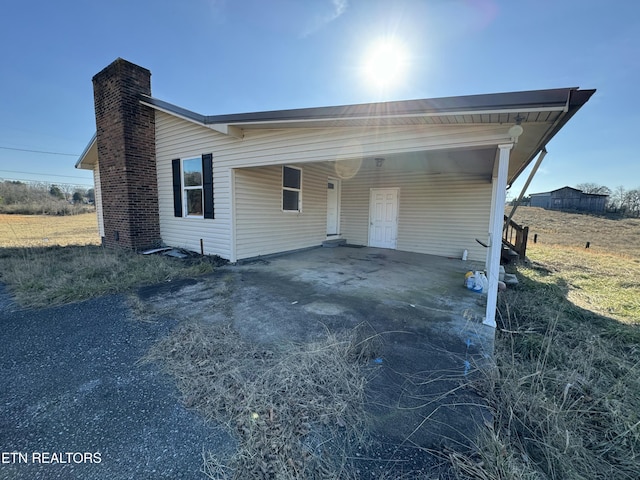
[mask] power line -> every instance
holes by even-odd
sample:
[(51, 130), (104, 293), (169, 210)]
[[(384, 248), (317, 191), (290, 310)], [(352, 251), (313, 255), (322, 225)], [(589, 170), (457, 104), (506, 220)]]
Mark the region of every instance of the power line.
[(42, 173), (34, 172), (16, 171), (4, 170), (0, 170), (0, 172), (13, 173), (32, 175), (41, 175), (49, 177), (51, 176), (55, 177), (74, 178), (78, 178), (86, 180), (90, 180), (86, 177), (78, 176), (62, 175), (54, 174)]
[(25, 183), (30, 184), (61, 185), (75, 187), (85, 187), (94, 188), (94, 184), (82, 183), (75, 183), (57, 182), (53, 182), (41, 180), (26, 179), (11, 177), (0, 177), (0, 182), (5, 181), (19, 181)]
[(79, 154), (65, 153), (57, 152), (45, 151), (26, 149), (17, 148), (2, 146), (0, 146), (0, 150), (1, 149), (26, 152), (34, 153), (47, 154), (53, 155), (72, 156), (77, 157), (81, 156)]

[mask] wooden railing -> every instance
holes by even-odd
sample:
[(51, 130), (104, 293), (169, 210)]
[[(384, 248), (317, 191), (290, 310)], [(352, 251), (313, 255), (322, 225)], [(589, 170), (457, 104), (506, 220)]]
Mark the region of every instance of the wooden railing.
[(520, 259), (523, 260), (526, 258), (526, 254), (529, 226), (520, 226), (512, 220), (509, 220), (507, 216), (504, 216), (505, 224), (503, 239), (503, 244), (507, 246), (518, 254)]

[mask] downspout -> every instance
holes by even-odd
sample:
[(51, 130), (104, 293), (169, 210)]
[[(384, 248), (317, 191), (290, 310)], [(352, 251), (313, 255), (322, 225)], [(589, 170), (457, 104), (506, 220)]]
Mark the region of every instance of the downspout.
[(544, 146), (541, 151), (527, 180), (524, 185), (520, 194), (517, 199), (516, 199), (509, 215), (503, 226), (503, 231), (505, 231), (510, 223), (517, 209), (525, 194), (539, 167), (547, 153), (546, 146)]

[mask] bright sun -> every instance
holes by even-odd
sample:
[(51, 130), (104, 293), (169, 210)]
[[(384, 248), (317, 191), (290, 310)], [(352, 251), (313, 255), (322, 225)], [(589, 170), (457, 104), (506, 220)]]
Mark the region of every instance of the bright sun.
[(404, 80), (409, 64), (409, 56), (406, 47), (398, 40), (391, 38), (384, 38), (373, 43), (366, 53), (364, 58), (363, 69), (363, 74), (367, 83), (376, 88), (381, 89), (389, 89), (399, 84)]

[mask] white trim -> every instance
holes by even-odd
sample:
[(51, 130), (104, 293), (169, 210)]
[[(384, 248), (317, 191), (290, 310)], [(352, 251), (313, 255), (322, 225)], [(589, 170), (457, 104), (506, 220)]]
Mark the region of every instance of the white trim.
[[(327, 177), (327, 186), (329, 182), (333, 182), (336, 187), (337, 201), (336, 210), (337, 208), (336, 230), (336, 234), (327, 234), (327, 238), (331, 237), (332, 238), (339, 238), (341, 230), (340, 226), (341, 198), (341, 190), (342, 186), (341, 184), (341, 180), (335, 177)], [(328, 210), (327, 215), (328, 217)]]
[(236, 177), (236, 169), (232, 168), (230, 171), (230, 219), (231, 223), (230, 230), (230, 262), (234, 264), (237, 260), (236, 229), (236, 191), (235, 187)]
[(207, 124), (177, 113), (169, 109), (163, 108), (140, 99), (140, 103), (143, 105), (176, 117), (203, 127), (208, 128), (222, 134), (238, 139), (243, 139), (244, 135), (242, 128), (229, 124)]
[(496, 314), (500, 259), (502, 248), (502, 237), (504, 217), (504, 210), (506, 199), (506, 189), (510, 154), (513, 144), (502, 144), (498, 146), (499, 148), (499, 155), (497, 159), (497, 170), (492, 179), (492, 188), (491, 221), (489, 235), (489, 249), (487, 263), (488, 290), (487, 295), (487, 303), (484, 324), (496, 328), (496, 322), (495, 318)]
[[(399, 195), (400, 187), (377, 187), (369, 189), (369, 201), (368, 232), (367, 245), (379, 248), (397, 249), (398, 241), (398, 229), (400, 200)], [(395, 190), (395, 229), (393, 241), (393, 247), (383, 247), (371, 245), (373, 218), (373, 200), (374, 192), (379, 191), (383, 191), (386, 190)]]
[[(560, 107), (546, 107), (507, 109), (479, 110), (440, 112), (426, 112), (405, 114), (387, 115), (338, 116), (334, 117), (311, 118), (305, 119), (279, 119), (230, 123), (228, 125), (240, 125), (245, 126), (266, 125), (274, 123), (281, 124), (319, 122), (328, 122), (358, 120), (388, 119), (403, 118), (438, 117), (448, 117), (468, 115), (481, 115), (500, 114), (523, 113), (552, 112), (562, 112), (566, 111), (566, 106)], [(495, 124), (495, 122), (468, 122), (461, 125)]]
[[(204, 219), (204, 179), (203, 177), (204, 173), (202, 167), (202, 157), (188, 157), (186, 158), (181, 158), (181, 189), (183, 205), (182, 218)], [(185, 186), (184, 181), (185, 176), (184, 161), (199, 160), (201, 176), (201, 185), (197, 186)], [(187, 191), (190, 190), (200, 190), (201, 196), (202, 215), (190, 215), (188, 211), (188, 202)]]
[[(332, 117), (289, 119), (280, 119), (240, 122), (234, 122), (215, 124), (208, 124), (179, 114), (171, 110), (153, 104), (144, 100), (140, 100), (141, 104), (185, 120), (211, 129), (234, 138), (242, 139), (244, 136), (243, 126), (253, 126), (275, 124), (288, 124), (318, 122), (333, 122), (337, 121), (387, 119), (404, 118), (435, 117), (448, 117), (470, 115), (480, 115), (525, 113), (548, 112), (567, 112), (567, 106), (549, 107), (516, 108), (506, 109), (472, 110), (453, 111), (443, 112), (425, 112), (404, 114), (388, 115), (336, 116)], [(477, 125), (489, 122), (471, 122), (464, 125)]]
[[(91, 139), (79, 157), (75, 164), (75, 168), (80, 169), (87, 169), (82, 163), (88, 155), (92, 149), (96, 149), (95, 155), (97, 161), (97, 133), (94, 133)], [(91, 165), (92, 170), (96, 165)]]

